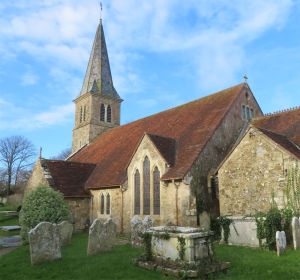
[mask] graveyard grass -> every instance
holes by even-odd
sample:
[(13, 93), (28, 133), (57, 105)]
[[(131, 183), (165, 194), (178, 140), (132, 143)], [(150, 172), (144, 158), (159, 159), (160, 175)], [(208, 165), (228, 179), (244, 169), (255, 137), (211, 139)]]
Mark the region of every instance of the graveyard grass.
[[(10, 280), (27, 279), (174, 279), (152, 271), (148, 271), (137, 267), (133, 265), (132, 259), (138, 256), (142, 253), (142, 249), (134, 249), (129, 245), (123, 245), (115, 246), (112, 251), (94, 256), (87, 256), (86, 252), (87, 248), (87, 233), (82, 233), (73, 235), (72, 244), (63, 248), (62, 253), (63, 259), (35, 266), (31, 266), (28, 246), (23, 246), (8, 254), (0, 257), (0, 279)], [(300, 279), (300, 271), (299, 267), (300, 259), (300, 251), (288, 250), (282, 257), (277, 257), (275, 252), (265, 251), (259, 249), (255, 249), (222, 245), (215, 245), (216, 253), (219, 259), (231, 262), (232, 266), (226, 274), (221, 273), (211, 276), (210, 279)]]

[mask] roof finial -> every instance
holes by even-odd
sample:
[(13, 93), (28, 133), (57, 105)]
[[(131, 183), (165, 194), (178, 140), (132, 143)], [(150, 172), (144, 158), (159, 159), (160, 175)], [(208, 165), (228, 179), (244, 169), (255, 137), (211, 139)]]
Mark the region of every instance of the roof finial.
[(244, 77), (244, 83), (247, 83), (248, 78), (247, 74), (244, 74), (243, 79)]
[(100, 2), (100, 21), (102, 21), (102, 2)]

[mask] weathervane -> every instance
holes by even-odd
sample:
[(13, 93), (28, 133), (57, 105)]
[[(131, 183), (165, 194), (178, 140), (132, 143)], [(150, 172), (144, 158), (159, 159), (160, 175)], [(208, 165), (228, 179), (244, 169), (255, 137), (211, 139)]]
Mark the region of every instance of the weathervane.
[(246, 73), (243, 78), (244, 78), (244, 83), (247, 83), (248, 77)]
[(102, 2), (100, 2), (100, 22), (102, 19)]

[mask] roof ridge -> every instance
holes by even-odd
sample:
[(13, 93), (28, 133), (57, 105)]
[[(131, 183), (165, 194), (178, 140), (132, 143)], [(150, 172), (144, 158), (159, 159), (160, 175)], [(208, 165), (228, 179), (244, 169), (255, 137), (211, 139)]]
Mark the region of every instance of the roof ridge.
[(259, 116), (252, 119), (255, 120), (262, 119), (262, 118), (274, 116), (279, 115), (283, 113), (294, 111), (296, 110), (300, 110), (300, 105), (298, 106), (287, 108), (280, 110), (264, 114), (263, 116)]
[[(245, 86), (245, 84), (244, 83), (240, 83), (238, 84), (225, 89), (221, 90), (218, 91), (201, 97), (188, 102), (171, 108), (158, 112), (148, 116), (143, 117), (125, 124), (112, 128), (106, 131), (101, 134), (102, 135), (105, 133), (110, 133), (111, 131), (119, 129), (123, 127), (127, 126), (145, 119), (150, 118), (157, 115), (173, 110), (177, 109), (184, 106), (188, 105), (192, 103), (197, 102), (206, 98), (208, 98), (212, 96), (217, 94), (221, 94), (222, 92), (229, 91), (234, 88), (237, 87), (241, 86)], [(97, 137), (96, 137), (94, 141), (97, 139), (100, 135)]]

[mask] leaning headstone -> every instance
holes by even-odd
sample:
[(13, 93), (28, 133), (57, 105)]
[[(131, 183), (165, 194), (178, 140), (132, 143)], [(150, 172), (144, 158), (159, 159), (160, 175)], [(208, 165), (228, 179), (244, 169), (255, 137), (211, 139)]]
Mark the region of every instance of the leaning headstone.
[(131, 220), (131, 240), (132, 246), (137, 247), (139, 247), (143, 245), (143, 239), (142, 237), (143, 233), (149, 229), (153, 226), (153, 221), (151, 217), (152, 216), (145, 216), (145, 217), (142, 221), (136, 214)]
[(286, 248), (286, 236), (284, 231), (277, 231), (276, 234), (276, 242), (277, 254), (278, 256), (282, 255)]
[(143, 225), (142, 221), (136, 214), (131, 220), (131, 242), (132, 246), (136, 247), (140, 247), (142, 244), (142, 237), (141, 239)]
[(28, 234), (30, 247), (31, 263), (34, 265), (42, 262), (49, 261), (61, 258), (60, 241), (58, 229), (57, 225), (47, 222), (41, 222), (34, 228), (30, 230)]
[(70, 244), (71, 242), (73, 230), (73, 225), (67, 221), (63, 221), (57, 225), (58, 227), (60, 239), (60, 243), (62, 247), (63, 246)]
[(115, 243), (116, 233), (116, 224), (110, 219), (106, 220), (108, 221), (104, 221), (100, 219), (95, 219), (89, 230), (89, 237), (87, 250), (87, 254), (90, 255), (94, 255), (98, 253), (111, 250), (114, 243)]
[(293, 242), (294, 248), (295, 250), (300, 249), (300, 225), (299, 218), (297, 217), (293, 217), (292, 222), (292, 228)]

